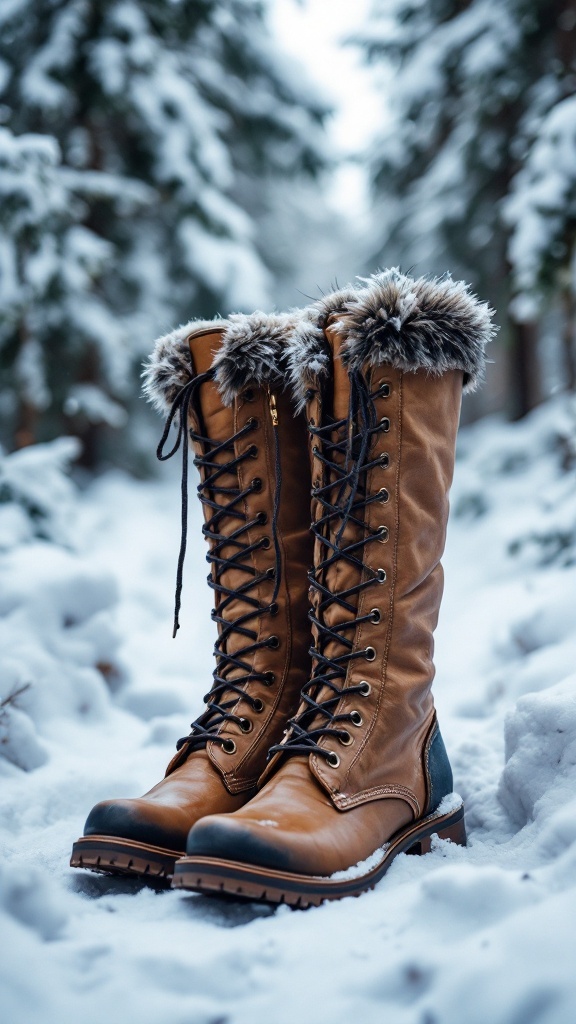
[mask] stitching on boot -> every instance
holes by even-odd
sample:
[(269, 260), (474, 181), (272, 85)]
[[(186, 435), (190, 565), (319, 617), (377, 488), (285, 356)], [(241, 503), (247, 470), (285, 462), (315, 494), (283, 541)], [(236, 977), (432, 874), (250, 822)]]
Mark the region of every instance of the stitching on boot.
[(370, 788), (351, 796), (347, 796), (343, 794), (334, 794), (333, 800), (340, 809), (350, 808), (366, 802), (384, 797), (397, 797), (408, 802), (414, 811), (417, 818), (422, 814), (419, 802), (416, 796), (409, 788), (399, 785), (393, 785), (389, 784)]
[(436, 712), (434, 709), (431, 725), (425, 741), (424, 752), (424, 762), (426, 789), (426, 802), (425, 807), (428, 809), (432, 790), (432, 782), (430, 774), (429, 763), (430, 752), (434, 738), (439, 731), (439, 727)]

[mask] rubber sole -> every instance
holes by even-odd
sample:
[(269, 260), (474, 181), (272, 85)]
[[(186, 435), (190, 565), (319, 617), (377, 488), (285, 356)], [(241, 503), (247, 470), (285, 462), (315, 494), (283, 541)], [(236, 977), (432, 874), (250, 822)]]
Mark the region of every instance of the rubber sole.
[(211, 857), (185, 856), (176, 863), (171, 887), (207, 894), (226, 894), (249, 900), (288, 905), (303, 908), (320, 905), (324, 901), (359, 895), (374, 888), (387, 871), (395, 857), (402, 853), (424, 854), (430, 851), (433, 835), (460, 845), (466, 845), (466, 836), (463, 806), (444, 815), (432, 815), (400, 831), (394, 836), (383, 854), (382, 861), (361, 877), (338, 880), (314, 876), (295, 874)]
[(156, 881), (169, 881), (173, 874), (176, 861), (182, 856), (182, 852), (170, 850), (116, 837), (95, 835), (80, 838), (74, 843), (70, 863), (70, 867), (87, 869), (98, 872), (135, 876)]

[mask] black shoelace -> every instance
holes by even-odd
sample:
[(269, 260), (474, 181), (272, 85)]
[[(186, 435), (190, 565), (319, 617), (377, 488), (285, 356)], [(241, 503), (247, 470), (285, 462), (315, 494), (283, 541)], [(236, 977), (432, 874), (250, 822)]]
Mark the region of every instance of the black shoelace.
[[(213, 568), (206, 579), (216, 595), (216, 606), (211, 615), (219, 628), (219, 635), (213, 651), (217, 661), (212, 689), (205, 697), (206, 710), (191, 725), (191, 735), (178, 739), (177, 749), (188, 743), (190, 752), (203, 746), (210, 740), (226, 746), (230, 739), (217, 732), (225, 722), (235, 722), (242, 730), (247, 720), (232, 711), (241, 699), (257, 712), (263, 711), (263, 702), (247, 693), (243, 688), (248, 682), (261, 681), (268, 686), (273, 680), (272, 674), (254, 672), (250, 662), (254, 653), (261, 648), (279, 646), (275, 635), (260, 641), (254, 624), (263, 614), (274, 614), (281, 578), (281, 553), (277, 529), (281, 486), (281, 470), (277, 429), (274, 430), (276, 479), (272, 525), (276, 564), (261, 574), (250, 562), (253, 551), (269, 545), (267, 536), (250, 543), (246, 535), (256, 526), (266, 521), (265, 512), (249, 518), (242, 508), (245, 498), (261, 490), (262, 481), (255, 477), (246, 488), (239, 487), (237, 467), (258, 452), (254, 443), (236, 455), (235, 444), (258, 427), (257, 420), (251, 417), (242, 428), (224, 441), (216, 442), (189, 428), (190, 439), (204, 452), (193, 460), (200, 472), (201, 481), (197, 488), (200, 501), (212, 511), (202, 527), (209, 544), (207, 560)], [(187, 535), (188, 507), (188, 442), (187, 435), (190, 407), (196, 401), (200, 387), (215, 376), (212, 370), (195, 377), (180, 390), (171, 407), (157, 451), (158, 460), (167, 461), (182, 447), (181, 508), (181, 540), (177, 570), (173, 637), (178, 629)], [(264, 581), (275, 580), (271, 603), (263, 605), (255, 594)], [(224, 581), (225, 573), (232, 569), (244, 574), (245, 582), (231, 589)], [(166, 455), (164, 450), (171, 426), (178, 412), (179, 416), (176, 443)], [(226, 608), (239, 599), (247, 609), (231, 621), (225, 618)], [(231, 655), (227, 651), (227, 645), (233, 634), (242, 635), (245, 645)], [(221, 553), (226, 547), (235, 551), (225, 556)], [(231, 458), (219, 460), (225, 453)], [(235, 483), (225, 482), (232, 476)]]
[[(353, 634), (362, 623), (379, 621), (372, 610), (368, 615), (357, 616), (358, 597), (364, 589), (386, 582), (385, 570), (371, 568), (363, 561), (365, 549), (371, 542), (382, 539), (382, 528), (372, 529), (365, 521), (364, 511), (371, 502), (384, 500), (381, 490), (368, 496), (365, 483), (367, 472), (375, 466), (387, 465), (388, 456), (385, 452), (372, 459), (370, 452), (375, 436), (390, 426), (387, 418), (377, 423), (374, 401), (380, 391), (371, 393), (360, 371), (350, 373), (350, 400), (348, 418), (339, 420), (328, 417), (322, 426), (309, 426), (311, 433), (322, 441), (322, 448), (314, 447), (314, 451), (324, 468), (324, 482), (312, 491), (322, 508), (322, 515), (311, 525), (315, 536), (320, 542), (324, 556), (309, 574), (311, 588), (319, 595), (317, 608), (310, 612), (310, 620), (317, 629), (317, 644), (309, 650), (315, 664), (312, 677), (303, 688), (301, 698), (306, 707), (290, 722), (285, 741), (272, 747), (269, 754), (304, 755), (316, 753), (332, 764), (337, 755), (318, 745), (323, 737), (332, 737), (346, 743), (351, 740), (345, 724), (359, 724), (356, 711), (336, 715), (335, 710), (341, 698), (355, 693), (366, 695), (365, 683), (343, 688), (340, 684), (345, 680), (349, 663), (360, 658), (374, 659), (373, 647), (354, 651)], [(345, 561), (354, 571), (355, 584), (339, 592), (329, 589), (325, 582), (328, 570), (339, 561)], [(338, 606), (352, 616), (338, 625), (328, 626), (324, 618), (331, 606)], [(342, 543), (348, 525), (357, 526), (360, 539)], [(325, 652), (330, 643), (337, 652), (328, 657)], [(325, 695), (321, 701), (317, 699), (323, 690)]]

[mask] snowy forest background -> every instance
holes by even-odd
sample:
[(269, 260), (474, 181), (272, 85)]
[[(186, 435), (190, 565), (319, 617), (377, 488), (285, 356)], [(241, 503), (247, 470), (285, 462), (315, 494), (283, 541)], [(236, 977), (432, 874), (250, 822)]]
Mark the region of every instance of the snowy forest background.
[[(0, 1018), (8, 1024), (116, 1021), (121, 1000), (124, 1018), (144, 1024), (347, 1023), (353, 1018), (397, 1024), (462, 1024), (523, 1024), (572, 1024), (576, 1008), (573, 962), (576, 906), (576, 8), (574, 0), (216, 0), (3, 0), (0, 4), (0, 925), (6, 938), (0, 963)], [(373, 894), (301, 915), (146, 890), (134, 882), (74, 874), (66, 867), (70, 847), (96, 799), (141, 793), (157, 780), (209, 684), (212, 667), (204, 552), (199, 539), (186, 564), (185, 630), (171, 642), (170, 607), (178, 539), (178, 484), (171, 469), (156, 469), (154, 455), (160, 424), (140, 396), (140, 367), (157, 336), (189, 318), (298, 305), (354, 277), (391, 264), (412, 272), (462, 276), (496, 308), (500, 332), (491, 346), (486, 385), (464, 403), (446, 558), (446, 592), (437, 639), (437, 702), (467, 814), (471, 845), (464, 851), (440, 845), (425, 858), (400, 858)]]

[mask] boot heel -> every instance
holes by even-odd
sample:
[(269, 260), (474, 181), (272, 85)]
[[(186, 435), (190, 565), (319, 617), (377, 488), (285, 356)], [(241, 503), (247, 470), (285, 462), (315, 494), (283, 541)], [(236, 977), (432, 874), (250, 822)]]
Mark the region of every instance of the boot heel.
[(466, 846), (467, 841), (464, 814), (462, 812), (462, 816), (455, 822), (433, 831), (428, 835), (421, 837), (407, 852), (410, 854), (416, 854), (423, 855), (432, 851), (432, 839), (435, 835), (440, 839), (449, 841), (457, 845)]

